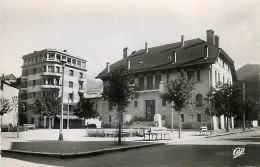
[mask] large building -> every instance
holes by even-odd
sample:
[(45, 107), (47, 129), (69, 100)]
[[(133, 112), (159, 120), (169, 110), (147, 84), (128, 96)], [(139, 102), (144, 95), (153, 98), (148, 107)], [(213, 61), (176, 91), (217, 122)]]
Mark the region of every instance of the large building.
[[(38, 127), (44, 127), (48, 126), (48, 118), (42, 116), (34, 114), (30, 109), (30, 105), (34, 104), (34, 99), (41, 96), (42, 92), (46, 89), (59, 88), (61, 94), (62, 78), (62, 70), (63, 62), (66, 61), (64, 73), (64, 87), (63, 100), (65, 104), (64, 107), (64, 127), (66, 127), (67, 119), (71, 119), (69, 122), (71, 127), (78, 127), (83, 125), (83, 121), (72, 114), (72, 107), (78, 102), (80, 98), (86, 95), (87, 81), (87, 74), (86, 65), (87, 61), (84, 59), (69, 53), (65, 50), (62, 51), (54, 49), (46, 49), (39, 51), (35, 51), (22, 57), (23, 61), (21, 83), (21, 96), (22, 100), (26, 103), (26, 113), (22, 113), (24, 114), (22, 122), (34, 124)], [(59, 115), (56, 116), (58, 117), (52, 118), (52, 127), (59, 127)], [(69, 117), (68, 116), (68, 110), (70, 110)]]
[[(207, 40), (205, 41), (199, 38), (185, 41), (183, 36), (181, 36), (181, 41), (156, 47), (149, 48), (147, 43), (145, 43), (145, 48), (132, 52), (129, 56), (127, 53), (127, 48), (123, 49), (123, 55), (122, 59), (110, 65), (107, 62), (107, 67), (96, 77), (103, 80), (105, 86), (106, 78), (111, 70), (118, 65), (127, 66), (128, 69), (134, 72), (135, 78), (135, 82), (139, 87), (139, 96), (126, 108), (125, 119), (136, 117), (148, 118), (147, 117), (148, 110), (152, 112), (151, 121), (154, 114), (160, 114), (165, 126), (170, 127), (171, 123), (171, 104), (162, 99), (159, 91), (160, 83), (162, 83), (165, 87), (168, 82), (177, 78), (181, 71), (184, 70), (190, 78), (194, 77), (196, 81), (195, 88), (193, 92), (193, 101), (196, 102), (196, 106), (189, 106), (181, 111), (182, 128), (197, 128), (202, 125), (206, 125), (210, 128), (210, 119), (202, 105), (203, 99), (210, 90), (210, 87), (214, 87), (216, 83), (220, 82), (233, 84), (231, 83), (237, 80), (233, 59), (232, 60), (223, 49), (219, 48), (219, 37), (214, 35), (214, 30), (207, 30)], [(106, 101), (105, 113), (102, 117), (103, 121), (112, 125), (116, 125), (118, 121), (116, 110), (114, 109)], [(219, 117), (214, 117), (214, 129), (224, 129), (224, 116)], [(174, 127), (178, 127), (178, 112), (174, 112)], [(231, 125), (233, 128), (233, 120), (231, 120)]]

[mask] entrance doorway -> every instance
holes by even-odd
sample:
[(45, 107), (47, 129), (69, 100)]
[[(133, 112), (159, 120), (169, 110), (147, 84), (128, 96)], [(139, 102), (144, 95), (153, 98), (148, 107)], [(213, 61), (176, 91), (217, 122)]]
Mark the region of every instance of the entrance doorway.
[(154, 120), (155, 110), (155, 100), (146, 100), (146, 117), (149, 121), (153, 121)]

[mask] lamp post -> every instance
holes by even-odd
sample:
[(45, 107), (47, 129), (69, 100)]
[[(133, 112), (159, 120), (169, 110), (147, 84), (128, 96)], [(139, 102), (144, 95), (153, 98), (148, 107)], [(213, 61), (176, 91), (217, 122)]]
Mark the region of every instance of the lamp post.
[(19, 138), (19, 111), (17, 110), (16, 112), (16, 110), (18, 106), (18, 98), (19, 97), (15, 96), (11, 98), (13, 99), (12, 100), (14, 107), (16, 113), (17, 111), (17, 138)]
[(69, 110), (70, 112), (69, 108), (70, 109), (69, 105), (69, 101), (72, 99), (68, 98), (68, 108), (67, 121), (67, 129), (69, 129)]
[(62, 64), (62, 84), (61, 99), (61, 108), (60, 123), (60, 128), (58, 141), (59, 139), (60, 141), (63, 140), (63, 132), (62, 134), (63, 126), (63, 99), (64, 83), (64, 77), (65, 65), (67, 61), (66, 60), (62, 60), (60, 61)]

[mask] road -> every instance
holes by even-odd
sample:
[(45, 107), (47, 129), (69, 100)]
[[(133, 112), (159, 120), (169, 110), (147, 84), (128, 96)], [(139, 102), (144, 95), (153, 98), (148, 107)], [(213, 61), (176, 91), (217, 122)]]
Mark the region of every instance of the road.
[[(260, 131), (251, 131), (253, 132), (248, 132), (224, 136), (188, 141), (179, 142), (175, 143), (174, 141), (170, 142), (166, 145), (138, 149), (121, 152), (109, 153), (97, 156), (71, 159), (59, 159), (43, 157), (36, 157), (21, 155), (14, 155), (10, 158), (2, 158), (3, 167), (7, 166), (10, 167), (10, 162), (14, 162), (18, 161), (20, 166), (29, 166), (29, 163), (33, 163), (32, 166), (66, 166), (70, 167), (101, 166), (166, 166), (225, 166), (250, 166), (260, 166)], [(241, 146), (245, 146), (245, 154), (233, 159), (233, 149)], [(27, 163), (26, 165), (22, 165), (23, 163)]]

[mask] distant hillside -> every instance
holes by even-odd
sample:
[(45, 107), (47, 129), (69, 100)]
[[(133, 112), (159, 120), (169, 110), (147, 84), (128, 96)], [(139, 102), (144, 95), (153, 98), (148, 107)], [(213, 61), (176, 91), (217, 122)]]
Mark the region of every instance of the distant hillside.
[(89, 91), (93, 90), (93, 89), (98, 87), (103, 84), (102, 81), (96, 80), (98, 81), (92, 80), (87, 79), (87, 91)]
[(252, 77), (257, 75), (257, 77), (260, 72), (260, 64), (247, 64), (243, 66), (237, 70), (237, 74), (238, 80), (241, 80)]

